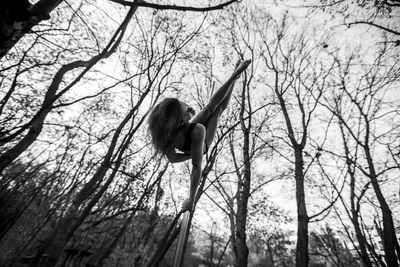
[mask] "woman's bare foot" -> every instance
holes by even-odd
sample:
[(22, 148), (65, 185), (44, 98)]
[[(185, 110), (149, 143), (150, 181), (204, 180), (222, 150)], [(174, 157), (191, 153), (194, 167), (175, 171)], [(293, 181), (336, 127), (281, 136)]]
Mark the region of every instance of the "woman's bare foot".
[(192, 209), (193, 203), (193, 199), (188, 198), (188, 199), (185, 200), (182, 205), (182, 210), (183, 212), (190, 211)]
[(239, 61), (236, 63), (235, 70), (233, 74), (233, 76), (236, 76), (237, 77), (250, 65), (251, 61), (252, 60), (248, 60), (241, 62)]

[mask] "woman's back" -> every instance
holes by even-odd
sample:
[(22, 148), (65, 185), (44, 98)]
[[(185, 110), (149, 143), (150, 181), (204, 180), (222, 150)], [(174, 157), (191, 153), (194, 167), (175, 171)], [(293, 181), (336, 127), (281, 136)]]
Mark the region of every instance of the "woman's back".
[(192, 123), (188, 122), (181, 125), (177, 130), (177, 131), (174, 142), (174, 148), (175, 148), (183, 152), (190, 152), (191, 150), (191, 145), (192, 141), (191, 134), (193, 130), (196, 126), (196, 123)]

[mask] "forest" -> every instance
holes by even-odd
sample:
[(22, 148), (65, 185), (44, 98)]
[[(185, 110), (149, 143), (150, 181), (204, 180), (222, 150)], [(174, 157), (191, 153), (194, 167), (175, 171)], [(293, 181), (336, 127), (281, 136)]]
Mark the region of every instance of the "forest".
[(399, 267), (400, 260), (400, 0), (279, 0), (13, 0), (2, 0), (0, 6), (0, 266), (108, 266), (133, 267), (172, 266), (183, 215), (181, 206), (189, 190), (192, 165), (190, 160), (174, 164), (154, 151), (148, 127), (148, 115), (156, 104), (167, 97), (177, 97), (199, 111), (205, 106), (213, 93), (229, 76), (238, 60), (252, 60), (251, 64), (236, 82), (230, 104), (221, 116), (215, 139), (202, 161), (200, 181), (188, 239), (185, 249), (183, 266), (295, 267)]

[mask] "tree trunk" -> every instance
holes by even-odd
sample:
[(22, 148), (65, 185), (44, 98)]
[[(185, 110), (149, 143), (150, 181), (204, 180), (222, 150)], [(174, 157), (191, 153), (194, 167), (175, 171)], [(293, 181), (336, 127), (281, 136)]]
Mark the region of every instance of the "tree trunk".
[(213, 267), (214, 266), (213, 262), (214, 254), (214, 246), (215, 240), (214, 242), (214, 238), (213, 236), (209, 239), (211, 240), (210, 249), (209, 263), (209, 267)]
[(230, 209), (229, 217), (230, 223), (230, 227), (231, 237), (230, 235), (231, 243), (231, 248), (234, 258), (237, 259), (238, 255), (237, 248), (236, 231), (235, 216), (233, 208), (234, 204), (233, 199), (232, 197), (230, 200), (229, 198), (229, 204), (232, 209)]
[[(235, 266), (239, 267), (243, 267), (247, 266), (248, 262), (248, 256), (249, 252), (246, 241), (246, 226), (248, 207), (248, 200), (250, 196), (251, 171), (250, 144), (250, 133), (249, 129), (251, 128), (251, 115), (245, 120), (244, 115), (246, 104), (245, 100), (246, 98), (246, 87), (244, 84), (242, 90), (240, 117), (241, 124), (241, 128), (243, 135), (243, 146), (242, 150), (243, 156), (243, 167), (242, 174), (238, 178), (237, 201), (236, 226), (236, 246), (237, 254)], [(247, 126), (245, 122), (245, 121), (247, 121)]]
[(358, 213), (353, 211), (352, 212), (352, 222), (355, 229), (356, 236), (359, 246), (359, 248), (361, 252), (361, 257), (362, 265), (365, 267), (372, 267), (372, 264), (370, 260), (368, 255), (366, 246), (365, 242), (365, 238), (363, 234), (362, 233), (358, 220)]
[[(31, 29), (43, 20), (49, 19), (50, 12), (54, 10), (63, 0), (41, 0), (31, 7), (29, 5), (25, 6), (22, 3), (18, 3), (18, 10), (14, 10), (10, 15), (9, 13), (10, 18), (1, 18), (0, 25), (0, 59), (7, 54), (7, 53), (23, 36), (31, 31)], [(7, 4), (3, 4), (0, 6), (4, 9), (8, 9), (10, 8)]]
[(369, 257), (367, 252), (366, 241), (365, 237), (362, 232), (359, 222), (358, 218), (359, 216), (359, 207), (355, 205), (354, 200), (355, 202), (355, 177), (353, 172), (349, 173), (351, 176), (350, 187), (351, 185), (351, 210), (352, 216), (351, 220), (353, 224), (355, 230), (356, 236), (361, 254), (360, 256), (362, 264), (365, 267), (372, 267), (372, 264)]
[[(244, 193), (244, 196), (240, 196), (238, 199), (237, 221), (236, 226), (236, 238), (237, 244), (236, 242), (237, 255), (236, 262), (235, 266), (239, 267), (243, 267), (247, 266), (248, 256), (249, 251), (246, 242), (246, 225), (247, 209), (247, 205), (248, 193), (246, 198), (246, 193)], [(244, 186), (242, 186), (241, 190), (245, 191)]]
[(304, 184), (304, 176), (303, 167), (304, 163), (303, 160), (302, 149), (298, 148), (295, 148), (295, 169), (296, 191), (297, 210), (298, 220), (297, 238), (296, 253), (296, 267), (307, 267), (309, 262), (308, 247), (308, 218), (305, 201)]
[(361, 259), (362, 265), (365, 267), (373, 267), (369, 257), (367, 250), (367, 242), (365, 237), (362, 232), (361, 227), (359, 221), (359, 213), (360, 209), (359, 202), (355, 203), (356, 199), (355, 188), (356, 179), (354, 167), (355, 167), (352, 162), (348, 145), (348, 141), (346, 138), (344, 130), (343, 125), (339, 119), (339, 125), (343, 142), (346, 159), (347, 171), (350, 177), (350, 192), (351, 214), (351, 220), (353, 224), (354, 230), (355, 228), (356, 237), (360, 251), (357, 251)]
[(385, 259), (388, 267), (399, 267), (396, 251), (396, 233), (394, 227), (392, 215), (390, 208), (387, 203), (381, 191), (375, 170), (375, 167), (373, 163), (371, 153), (370, 155), (369, 147), (365, 145), (364, 149), (370, 173), (370, 179), (377, 198), (382, 212), (383, 228), (383, 243), (385, 254)]

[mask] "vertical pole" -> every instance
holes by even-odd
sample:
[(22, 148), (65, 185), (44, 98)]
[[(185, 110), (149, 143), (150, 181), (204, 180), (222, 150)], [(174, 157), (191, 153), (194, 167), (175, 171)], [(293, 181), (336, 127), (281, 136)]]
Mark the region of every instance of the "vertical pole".
[(186, 211), (183, 216), (182, 222), (181, 223), (181, 227), (179, 236), (178, 243), (175, 253), (173, 264), (173, 267), (182, 267), (183, 262), (184, 260), (184, 256), (187, 244), (190, 228), (193, 213), (189, 211)]

